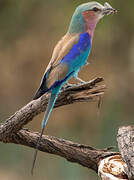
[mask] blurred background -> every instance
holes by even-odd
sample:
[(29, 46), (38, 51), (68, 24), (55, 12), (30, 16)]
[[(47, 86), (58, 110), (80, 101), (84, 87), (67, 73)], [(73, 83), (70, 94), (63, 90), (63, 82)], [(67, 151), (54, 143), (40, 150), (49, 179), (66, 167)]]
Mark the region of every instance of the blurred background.
[[(80, 73), (80, 77), (85, 80), (90, 80), (96, 77), (103, 77), (107, 86), (103, 101), (99, 118), (97, 116), (97, 103), (79, 103), (54, 109), (47, 125), (46, 134), (55, 136), (81, 143), (90, 145), (97, 148), (103, 148), (111, 146), (115, 146), (115, 152), (117, 148), (116, 136), (119, 126), (132, 124), (134, 119), (134, 69), (134, 1), (121, 2), (123, 0), (110, 0), (109, 3), (118, 10), (118, 14), (104, 17), (97, 26), (93, 43), (92, 52), (89, 58), (90, 65), (85, 67)], [(17, 0), (1, 0), (0, 3), (0, 122), (2, 122), (20, 108), (27, 104), (33, 97), (36, 90), (39, 86), (41, 78), (50, 59), (54, 47), (57, 42), (66, 32), (72, 15), (77, 5), (89, 1), (77, 0), (28, 0), (19, 1)], [(45, 153), (39, 152), (38, 159), (36, 163), (35, 176), (31, 177), (30, 173), (34, 149), (26, 147), (12, 144), (6, 144), (0, 143), (0, 179), (5, 180), (32, 180), (36, 179), (41, 180), (75, 180), (97, 180), (99, 179), (94, 172), (79, 165), (67, 162), (65, 159)], [(40, 131), (43, 112), (27, 125), (28, 128), (36, 131)], [(104, 3), (103, 0), (97, 2)]]

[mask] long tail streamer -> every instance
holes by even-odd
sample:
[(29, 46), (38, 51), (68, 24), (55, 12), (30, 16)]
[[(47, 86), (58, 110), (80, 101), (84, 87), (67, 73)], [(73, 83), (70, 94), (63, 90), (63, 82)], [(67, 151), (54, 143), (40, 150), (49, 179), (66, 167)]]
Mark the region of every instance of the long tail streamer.
[(50, 115), (53, 108), (59, 92), (59, 89), (57, 89), (53, 94), (53, 90), (52, 89), (51, 95), (49, 99), (48, 105), (45, 113), (44, 119), (42, 123), (42, 130), (37, 142), (36, 148), (35, 149), (33, 161), (31, 171), (32, 176), (33, 174), (33, 172), (37, 156), (38, 150), (42, 136), (44, 132), (44, 130)]

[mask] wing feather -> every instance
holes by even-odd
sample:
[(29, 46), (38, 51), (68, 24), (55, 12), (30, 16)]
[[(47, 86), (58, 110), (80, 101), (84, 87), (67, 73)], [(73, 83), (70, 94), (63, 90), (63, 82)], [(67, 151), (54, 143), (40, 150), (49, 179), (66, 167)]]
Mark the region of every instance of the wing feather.
[(40, 86), (34, 98), (35, 99), (39, 98), (42, 95), (46, 92), (53, 86), (56, 81), (60, 81), (64, 79), (68, 76), (68, 68), (67, 64), (63, 63), (60, 63), (60, 62), (69, 52), (76, 43), (78, 43), (79, 39), (79, 34), (76, 34), (70, 35), (68, 32), (58, 43), (54, 49), (51, 60), (50, 61), (47, 67), (43, 78)]
[(68, 32), (57, 44), (54, 49), (51, 60), (50, 61), (47, 67), (45, 72), (52, 67), (56, 66), (61, 61), (63, 57), (67, 55), (73, 46), (74, 44), (78, 43), (79, 39), (79, 34), (76, 34), (70, 35)]
[(74, 44), (78, 43), (79, 39), (79, 34), (72, 35), (68, 34), (66, 34), (58, 43), (55, 48), (50, 62), (46, 70), (47, 72), (49, 68), (50, 70), (47, 80), (46, 78), (46, 82), (47, 86), (49, 89), (56, 81), (64, 79), (67, 76), (68, 72), (68, 68), (66, 64), (60, 64), (60, 62), (63, 58), (64, 57), (67, 55), (74, 45)]

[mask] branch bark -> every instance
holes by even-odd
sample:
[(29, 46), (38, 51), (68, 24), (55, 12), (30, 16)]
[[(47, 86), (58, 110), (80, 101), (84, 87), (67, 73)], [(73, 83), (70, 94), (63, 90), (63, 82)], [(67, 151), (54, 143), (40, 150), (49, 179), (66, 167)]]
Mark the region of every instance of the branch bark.
[(134, 180), (134, 126), (127, 126), (125, 127), (120, 127), (118, 131), (117, 142), (118, 140), (118, 146), (121, 153), (123, 159), (126, 163), (127, 164), (127, 168), (125, 169), (126, 173), (128, 176), (130, 180)]
[[(70, 141), (55, 137), (43, 135), (42, 138), (39, 148), (39, 150), (45, 152), (57, 155), (63, 157), (69, 161), (72, 162), (77, 163), (83, 166), (91, 169), (97, 172), (98, 170), (98, 164), (100, 161), (102, 159), (107, 158), (105, 157), (116, 155), (120, 153), (112, 152), (108, 152), (109, 149), (100, 150), (86, 145), (75, 143)], [(16, 134), (12, 134), (8, 140), (7, 143), (12, 143), (19, 144), (34, 148), (36, 147), (37, 139), (38, 139), (40, 134), (37, 132), (32, 132), (28, 130), (22, 129), (24, 130), (21, 130), (17, 133)]]

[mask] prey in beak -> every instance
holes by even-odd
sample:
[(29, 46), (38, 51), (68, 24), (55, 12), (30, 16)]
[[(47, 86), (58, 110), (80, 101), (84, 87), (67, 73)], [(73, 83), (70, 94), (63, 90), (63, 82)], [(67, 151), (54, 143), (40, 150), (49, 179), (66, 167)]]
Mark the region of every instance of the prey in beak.
[(103, 15), (108, 15), (117, 13), (117, 10), (113, 8), (112, 7), (109, 3), (106, 2), (104, 5), (104, 7), (102, 11)]

